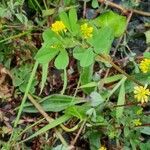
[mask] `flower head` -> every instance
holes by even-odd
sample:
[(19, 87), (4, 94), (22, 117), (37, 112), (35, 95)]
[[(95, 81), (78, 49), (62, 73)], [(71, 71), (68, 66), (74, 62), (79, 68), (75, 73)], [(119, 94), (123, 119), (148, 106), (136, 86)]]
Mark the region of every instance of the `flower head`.
[(104, 146), (102, 146), (98, 149), (101, 150), (106, 150), (108, 149)]
[(57, 21), (51, 25), (53, 26), (51, 27), (52, 31), (56, 32), (58, 34), (60, 32), (64, 32), (62, 31), (66, 32), (66, 28), (63, 22), (61, 21)]
[(142, 121), (141, 123), (140, 119), (134, 119), (133, 122), (134, 126), (138, 126), (142, 125)]
[(145, 73), (149, 72), (150, 70), (150, 59), (146, 59), (142, 60), (139, 66), (142, 72)]
[(150, 90), (146, 88), (148, 87), (144, 86), (146, 87), (141, 86), (137, 86), (135, 87), (134, 88), (134, 93), (135, 95), (134, 96), (137, 100), (138, 101), (142, 103), (143, 105), (144, 102), (148, 102), (148, 96), (150, 96)]
[(88, 26), (87, 22), (86, 24), (85, 22), (82, 26), (81, 24), (80, 30), (81, 28), (81, 32), (83, 36), (85, 39), (89, 38), (93, 36), (92, 31), (93, 33), (93, 27)]

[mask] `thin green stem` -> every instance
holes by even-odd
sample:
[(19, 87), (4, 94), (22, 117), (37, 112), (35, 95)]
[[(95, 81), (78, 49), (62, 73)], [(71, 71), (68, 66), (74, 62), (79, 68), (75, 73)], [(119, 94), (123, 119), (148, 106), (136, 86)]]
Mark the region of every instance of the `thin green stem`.
[(112, 60), (108, 57), (101, 54), (102, 55), (100, 55), (97, 57), (99, 61), (104, 60), (111, 64), (115, 69), (124, 75), (130, 80), (141, 86), (145, 86), (133, 77), (129, 75), (118, 66), (114, 63), (112, 62), (114, 61), (110, 61)]
[(21, 37), (31, 32), (29, 31), (21, 33), (20, 33), (16, 35), (11, 36), (0, 41), (0, 43), (6, 42), (6, 41), (10, 40)]
[(45, 0), (43, 0), (43, 1), (46, 11), (48, 8)]
[(33, 69), (28, 83), (26, 89), (24, 96), (22, 100), (22, 102), (20, 106), (19, 111), (17, 115), (17, 117), (14, 124), (14, 128), (18, 126), (17, 125), (19, 121), (23, 108), (27, 98), (31, 85), (33, 80), (38, 66), (38, 62), (36, 62)]
[(46, 119), (44, 118), (41, 119), (37, 121), (31, 125), (25, 128), (16, 138), (17, 139), (19, 137), (28, 130), (34, 126), (40, 123), (44, 120)]
[(37, 0), (34, 0), (36, 4), (39, 8), (41, 11), (42, 13), (42, 8), (38, 2)]
[(61, 92), (62, 96), (64, 94), (67, 86), (67, 72), (65, 68), (64, 71), (64, 79), (63, 88)]

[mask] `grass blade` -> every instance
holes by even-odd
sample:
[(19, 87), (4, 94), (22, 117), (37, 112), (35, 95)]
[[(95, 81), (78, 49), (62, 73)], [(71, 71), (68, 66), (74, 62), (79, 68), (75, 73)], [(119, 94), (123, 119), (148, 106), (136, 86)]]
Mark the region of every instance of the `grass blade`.
[(49, 130), (59, 125), (60, 124), (61, 124), (66, 121), (71, 117), (67, 115), (64, 115), (60, 117), (50, 123), (39, 130), (32, 135), (30, 136), (26, 139), (20, 142), (21, 143), (29, 140), (43, 133), (44, 133)]

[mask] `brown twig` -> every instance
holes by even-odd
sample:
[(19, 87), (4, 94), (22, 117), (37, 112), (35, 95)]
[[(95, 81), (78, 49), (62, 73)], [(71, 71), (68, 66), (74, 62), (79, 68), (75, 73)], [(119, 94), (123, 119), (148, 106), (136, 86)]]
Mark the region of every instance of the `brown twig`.
[(111, 64), (113, 67), (114, 68), (119, 72), (123, 74), (125, 76), (130, 80), (141, 86), (145, 86), (133, 77), (128, 74), (124, 71), (111, 60), (109, 56), (107, 56), (100, 54), (102, 55), (98, 55), (97, 58), (98, 61), (105, 61)]
[(137, 14), (145, 16), (150, 17), (150, 13), (148, 12), (146, 12), (134, 9), (129, 9), (125, 8), (120, 5), (117, 4), (110, 1), (104, 0), (98, 0), (98, 2), (102, 3), (111, 7), (113, 7), (119, 9), (123, 14), (127, 14), (128, 12), (132, 12)]
[(82, 124), (79, 130), (78, 131), (78, 132), (75, 138), (72, 142), (73, 147), (74, 146), (82, 130), (86, 122), (86, 119)]

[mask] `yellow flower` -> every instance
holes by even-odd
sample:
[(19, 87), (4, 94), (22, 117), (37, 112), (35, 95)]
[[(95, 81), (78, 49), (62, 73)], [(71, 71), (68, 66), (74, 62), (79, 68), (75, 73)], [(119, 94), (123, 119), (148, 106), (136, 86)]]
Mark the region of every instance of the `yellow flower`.
[(81, 28), (81, 33), (85, 39), (89, 38), (93, 36), (92, 31), (93, 33), (93, 27), (89, 27), (87, 23), (83, 23), (85, 24), (81, 25), (80, 30)]
[(101, 150), (106, 150), (108, 149), (104, 146), (102, 146), (98, 149)]
[(148, 96), (150, 96), (150, 90), (146, 88), (148, 87), (144, 86), (146, 87), (141, 86), (137, 86), (135, 87), (134, 88), (134, 93), (135, 95), (134, 96), (137, 100), (138, 101), (142, 103), (143, 105), (144, 102), (148, 102)]
[(142, 121), (141, 123), (140, 119), (134, 119), (133, 122), (134, 126), (138, 126), (142, 125)]
[(60, 32), (64, 32), (62, 31), (66, 32), (66, 28), (62, 21), (57, 21), (51, 25), (53, 26), (51, 27), (52, 31), (56, 32), (58, 34)]
[(139, 66), (142, 72), (145, 73), (149, 72), (150, 70), (150, 59), (146, 59), (142, 60)]

